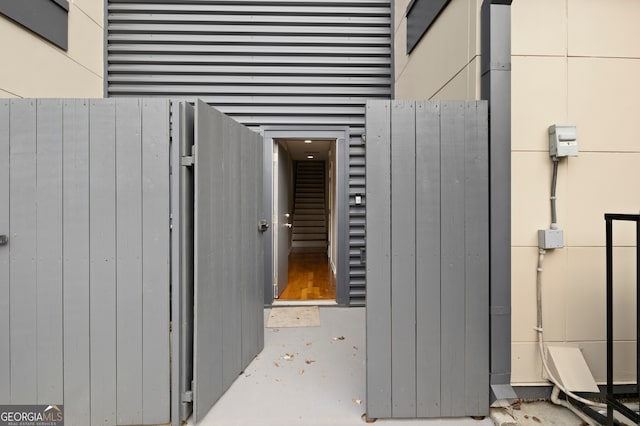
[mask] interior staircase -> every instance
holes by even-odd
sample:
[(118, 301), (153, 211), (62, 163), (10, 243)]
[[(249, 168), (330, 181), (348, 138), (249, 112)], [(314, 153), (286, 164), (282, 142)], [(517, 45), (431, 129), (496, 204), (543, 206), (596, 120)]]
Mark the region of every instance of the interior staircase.
[(294, 203), (294, 212), (292, 232), (292, 250), (297, 251), (325, 252), (327, 248), (327, 226), (325, 192), (325, 176), (324, 161), (298, 161), (296, 168)]

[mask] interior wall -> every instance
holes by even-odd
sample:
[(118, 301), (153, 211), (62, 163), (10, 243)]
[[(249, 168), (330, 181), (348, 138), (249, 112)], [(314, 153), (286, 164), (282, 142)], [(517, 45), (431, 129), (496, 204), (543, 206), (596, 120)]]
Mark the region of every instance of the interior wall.
[(69, 0), (68, 27), (68, 51), (63, 50), (36, 34), (0, 14), (0, 39), (4, 41), (0, 46), (0, 56), (2, 64), (0, 68), (0, 97), (103, 97), (103, 87), (104, 0)]
[[(605, 319), (605, 231), (604, 213), (637, 213), (640, 208), (640, 191), (636, 188), (640, 177), (640, 150), (637, 100), (640, 96), (640, 28), (635, 24), (640, 12), (640, 3), (633, 0), (606, 2), (594, 0), (519, 0), (512, 3), (512, 358), (512, 383), (517, 384), (544, 384), (533, 328), (536, 320), (535, 286), (537, 253), (536, 229), (548, 228), (550, 221), (549, 195), (552, 166), (548, 152), (548, 126), (557, 123), (576, 124), (580, 155), (560, 161), (557, 192), (558, 222), (565, 235), (565, 248), (547, 252), (544, 268), (543, 294), (545, 337), (549, 344), (574, 345), (580, 347), (597, 382), (606, 382)], [(616, 223), (614, 227), (615, 292), (615, 379), (620, 382), (635, 381), (636, 334), (634, 242), (633, 226)]]
[(396, 0), (395, 5), (395, 22), (394, 26), (395, 42), (394, 48), (395, 68), (395, 99), (480, 99), (480, 27), (479, 23), (482, 0), (452, 0), (411, 53), (406, 55), (406, 9), (411, 0)]

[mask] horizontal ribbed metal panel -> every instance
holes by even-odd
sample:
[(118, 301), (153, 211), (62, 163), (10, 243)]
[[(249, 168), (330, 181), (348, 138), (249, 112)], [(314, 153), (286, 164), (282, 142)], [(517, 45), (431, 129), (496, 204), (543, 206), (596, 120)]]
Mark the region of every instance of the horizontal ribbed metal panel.
[(276, 125), (281, 126), (346, 126), (350, 127), (349, 214), (349, 250), (350, 304), (365, 305), (364, 248), (364, 206), (355, 206), (355, 194), (365, 194), (364, 145), (360, 135), (364, 132), (366, 99), (389, 99), (391, 91), (391, 0), (237, 0), (231, 1), (191, 0), (183, 1), (109, 0), (107, 23), (107, 96), (168, 97), (190, 100), (201, 99), (248, 126)]

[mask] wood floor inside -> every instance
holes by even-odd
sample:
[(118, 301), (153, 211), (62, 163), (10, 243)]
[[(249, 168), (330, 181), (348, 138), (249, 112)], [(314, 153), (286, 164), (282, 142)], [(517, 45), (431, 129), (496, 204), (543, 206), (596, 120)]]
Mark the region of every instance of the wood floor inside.
[(288, 285), (279, 297), (280, 300), (335, 300), (336, 296), (336, 288), (335, 277), (331, 269), (326, 252), (294, 252), (289, 255), (289, 260)]

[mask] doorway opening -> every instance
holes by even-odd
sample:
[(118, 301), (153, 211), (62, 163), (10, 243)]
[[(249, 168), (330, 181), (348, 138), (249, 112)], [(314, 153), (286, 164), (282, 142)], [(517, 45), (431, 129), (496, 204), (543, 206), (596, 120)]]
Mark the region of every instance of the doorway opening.
[[(278, 288), (274, 292), (274, 298), (281, 302), (294, 303), (298, 301), (336, 301), (336, 252), (331, 248), (335, 246), (336, 233), (335, 206), (335, 187), (336, 139), (294, 139), (282, 138), (274, 140), (274, 214), (282, 223), (275, 231), (280, 234), (274, 241), (274, 252), (276, 256), (274, 267), (278, 274), (276, 282)], [(286, 260), (279, 258), (286, 256)]]
[(267, 243), (265, 265), (269, 270), (267, 275), (270, 279), (265, 290), (265, 305), (328, 304), (341, 304), (347, 283), (343, 275), (346, 270), (345, 255), (346, 192), (344, 188), (345, 168), (348, 157), (344, 131), (305, 131), (265, 132), (265, 154), (269, 153), (269, 164), (265, 161), (265, 188), (269, 194), (265, 205), (272, 213), (271, 240)]

